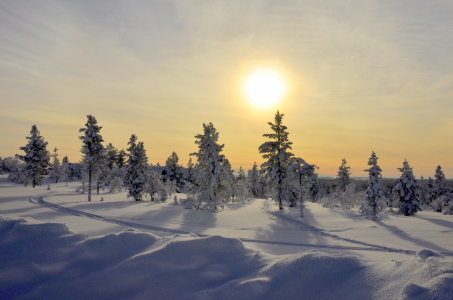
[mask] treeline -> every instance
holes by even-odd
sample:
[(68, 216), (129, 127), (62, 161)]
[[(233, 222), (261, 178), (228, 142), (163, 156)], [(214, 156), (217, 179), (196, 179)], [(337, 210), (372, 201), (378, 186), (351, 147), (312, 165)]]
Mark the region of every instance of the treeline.
[(239, 201), (245, 201), (249, 198), (272, 198), (278, 203), (280, 210), (285, 206), (294, 207), (299, 206), (302, 216), (305, 201), (317, 202), (326, 207), (339, 207), (346, 210), (356, 207), (375, 218), (378, 213), (386, 209), (395, 210), (404, 215), (409, 216), (415, 215), (419, 210), (431, 210), (453, 215), (453, 187), (449, 186), (440, 165), (436, 168), (434, 178), (416, 180), (412, 169), (406, 160), (399, 169), (401, 177), (395, 180), (383, 179), (381, 173), (376, 153), (372, 152), (368, 162), (368, 181), (356, 181), (350, 179), (351, 172), (346, 160), (343, 158), (336, 178), (331, 180), (320, 180), (316, 171), (318, 167), (293, 154), (287, 128), (283, 123), (283, 114), (277, 111), (273, 122), (268, 122), (270, 133), (262, 134), (267, 140), (257, 148), (265, 161), (260, 167), (255, 163), (246, 176), (242, 168), (235, 174), (228, 159), (222, 154), (224, 145), (219, 143), (219, 133), (212, 123), (203, 124), (203, 132), (195, 136), (195, 143), (198, 147), (198, 151), (190, 154), (190, 158), (186, 166), (179, 165), (179, 158), (176, 152), (171, 153), (164, 166), (149, 164), (144, 145), (135, 134), (131, 135), (127, 149), (116, 149), (111, 143), (105, 146), (96, 117), (87, 115), (87, 123), (80, 129), (82, 146), (82, 161), (70, 164), (65, 156), (60, 163), (57, 147), (52, 154), (47, 150), (47, 143), (34, 124), (31, 129), (28, 144), (20, 148), (26, 154), (0, 159), (0, 172), (9, 172), (11, 180), (35, 187), (42, 184), (46, 175), (54, 181), (81, 181), (82, 185), (76, 190), (82, 193), (87, 193), (90, 202), (92, 192), (107, 188), (111, 193), (127, 189), (127, 197), (139, 201), (165, 201), (171, 197), (172, 193), (186, 193), (188, 198), (174, 202), (187, 208), (216, 211), (222, 208), (224, 203)]

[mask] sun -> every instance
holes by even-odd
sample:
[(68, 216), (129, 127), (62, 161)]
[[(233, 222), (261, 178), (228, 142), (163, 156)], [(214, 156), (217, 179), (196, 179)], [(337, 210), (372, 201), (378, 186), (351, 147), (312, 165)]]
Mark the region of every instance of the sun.
[(258, 70), (250, 74), (245, 78), (243, 86), (243, 90), (246, 97), (249, 102), (253, 105), (258, 108), (268, 108), (277, 104), (281, 100), (285, 93), (285, 85), (282, 76), (278, 73), (272, 70), (268, 69), (261, 69), (263, 70)]

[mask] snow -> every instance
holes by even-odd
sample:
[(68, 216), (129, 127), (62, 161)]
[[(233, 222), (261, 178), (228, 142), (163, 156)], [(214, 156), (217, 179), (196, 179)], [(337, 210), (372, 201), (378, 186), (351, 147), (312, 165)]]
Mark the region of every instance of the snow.
[[(375, 222), (354, 210), (327, 209), (312, 203), (306, 203), (304, 218), (299, 218), (299, 208), (279, 210), (277, 205), (267, 200), (255, 199), (245, 203), (228, 204), (218, 213), (188, 210), (169, 201), (165, 203), (137, 202), (126, 199), (126, 192), (111, 194), (107, 190), (93, 196), (92, 202), (88, 203), (85, 195), (74, 193), (79, 183), (50, 183), (51, 191), (47, 190), (47, 183), (34, 189), (7, 181), (7, 175), (0, 175), (0, 294), (1, 299), (290, 299), (453, 299), (453, 217), (433, 212), (418, 212), (415, 217), (406, 217), (390, 212), (382, 212)], [(185, 198), (184, 194), (176, 194), (178, 199)]]

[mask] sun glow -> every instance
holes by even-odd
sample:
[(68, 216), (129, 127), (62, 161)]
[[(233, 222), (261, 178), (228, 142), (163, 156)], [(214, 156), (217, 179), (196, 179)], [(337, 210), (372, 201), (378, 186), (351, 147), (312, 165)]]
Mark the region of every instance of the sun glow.
[(261, 108), (268, 108), (275, 105), (281, 100), (285, 93), (285, 85), (282, 77), (276, 72), (272, 70), (264, 69), (266, 70), (259, 70), (252, 73), (245, 78), (243, 88), (244, 93), (249, 102), (256, 107)]

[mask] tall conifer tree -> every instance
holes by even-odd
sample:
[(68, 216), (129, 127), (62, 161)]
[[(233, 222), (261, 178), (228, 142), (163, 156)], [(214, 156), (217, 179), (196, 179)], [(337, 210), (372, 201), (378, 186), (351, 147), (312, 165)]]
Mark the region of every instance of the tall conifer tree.
[(83, 142), (81, 151), (83, 155), (83, 164), (85, 169), (88, 174), (88, 201), (91, 201), (92, 181), (96, 179), (100, 175), (99, 172), (101, 167), (104, 162), (105, 156), (105, 149), (102, 143), (104, 141), (100, 133), (102, 127), (97, 125), (97, 121), (95, 117), (91, 115), (87, 115), (87, 122), (85, 125), (85, 127), (80, 129), (79, 132), (84, 134), (78, 138)]
[[(222, 189), (221, 178), (224, 172), (223, 164), (226, 157), (222, 153), (224, 146), (219, 144), (218, 143), (219, 134), (211, 122), (208, 124), (203, 124), (203, 134), (197, 134), (195, 144), (197, 144), (199, 149), (198, 152), (192, 153), (189, 155), (197, 157), (197, 183), (200, 188), (200, 201), (196, 208), (201, 209), (217, 210), (218, 204), (218, 197)], [(207, 203), (203, 206), (200, 205), (203, 201)]]
[(287, 170), (292, 161), (293, 155), (290, 151), (292, 143), (288, 139), (287, 127), (283, 125), (282, 121), (284, 114), (281, 114), (277, 111), (274, 118), (275, 123), (269, 122), (268, 123), (274, 133), (267, 134), (263, 134), (263, 136), (271, 140), (264, 143), (259, 147), (259, 153), (261, 153), (263, 158), (268, 160), (262, 164), (261, 167), (275, 186), (276, 192), (276, 197), (279, 205), (279, 209), (283, 209), (282, 197), (283, 191), (283, 182), (287, 175)]
[(381, 211), (381, 207), (379, 205), (379, 200), (382, 194), (381, 189), (380, 181), (382, 176), (381, 174), (382, 170), (377, 164), (378, 158), (373, 150), (371, 156), (369, 159), (368, 164), (370, 168), (363, 171), (369, 172), (369, 177), (367, 189), (366, 191), (367, 195), (366, 199), (366, 203), (362, 206), (361, 211), (367, 213), (371, 213), (373, 217), (373, 220), (376, 220), (376, 215)]
[(412, 169), (409, 164), (406, 160), (403, 163), (403, 167), (398, 169), (402, 174), (393, 190), (394, 195), (397, 201), (399, 201), (399, 212), (406, 216), (412, 216), (416, 214), (419, 210), (419, 198), (418, 191), (419, 189)]
[(31, 182), (34, 189), (36, 185), (41, 185), (44, 180), (44, 175), (47, 171), (50, 165), (50, 154), (46, 147), (48, 143), (44, 139), (41, 135), (36, 125), (33, 125), (30, 132), (31, 136), (25, 138), (29, 140), (29, 142), (26, 146), (19, 148), (25, 152), (25, 155), (16, 155), (17, 158), (25, 162), (26, 165), (23, 171), (25, 178), (24, 184), (26, 186)]
[(124, 182), (126, 187), (128, 191), (127, 197), (132, 197), (136, 201), (140, 201), (143, 199), (143, 195), (145, 191), (145, 187), (147, 180), (147, 158), (146, 153), (143, 142), (137, 142), (137, 136), (133, 133), (128, 143), (129, 147), (127, 150), (129, 151), (129, 157), (127, 162), (126, 177)]
[(346, 191), (346, 187), (350, 182), (350, 174), (351, 176), (350, 167), (345, 165), (347, 164), (347, 162), (345, 158), (343, 160), (342, 158), (342, 163), (339, 169), (337, 177), (337, 181), (339, 185), (339, 187), (343, 190), (341, 191)]

